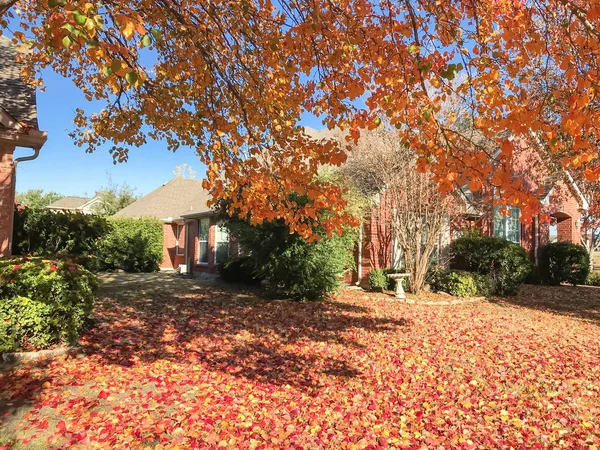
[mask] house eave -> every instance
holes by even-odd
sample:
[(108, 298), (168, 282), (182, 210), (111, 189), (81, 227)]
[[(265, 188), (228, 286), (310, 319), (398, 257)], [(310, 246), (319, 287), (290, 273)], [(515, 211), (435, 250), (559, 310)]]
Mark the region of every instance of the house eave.
[(24, 131), (20, 131), (13, 129), (4, 129), (0, 131), (0, 141), (13, 146), (24, 147), (36, 149), (40, 149), (44, 145), (47, 140), (48, 133), (33, 129), (31, 129)]
[(186, 214), (180, 217), (184, 220), (188, 220), (195, 219), (212, 215), (214, 214), (214, 212), (210, 210), (206, 210), (208, 211), (203, 211)]

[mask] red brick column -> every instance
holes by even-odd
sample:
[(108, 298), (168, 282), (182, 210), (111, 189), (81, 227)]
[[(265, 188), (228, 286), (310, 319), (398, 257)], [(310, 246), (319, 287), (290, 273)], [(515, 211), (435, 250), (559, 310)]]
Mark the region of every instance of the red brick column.
[(12, 162), (13, 158), (14, 147), (10, 146), (2, 146), (0, 145), (0, 257), (11, 256), (11, 245), (13, 225), (14, 201), (14, 188), (13, 183), (15, 182), (14, 169)]

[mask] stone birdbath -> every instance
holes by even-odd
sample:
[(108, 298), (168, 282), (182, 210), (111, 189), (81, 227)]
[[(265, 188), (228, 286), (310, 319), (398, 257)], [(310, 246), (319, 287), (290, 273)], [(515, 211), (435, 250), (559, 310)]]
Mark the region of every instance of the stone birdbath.
[(402, 280), (409, 277), (409, 273), (394, 273), (392, 274), (388, 274), (388, 277), (396, 282), (395, 296), (399, 299), (405, 299), (406, 297), (404, 289), (403, 290)]

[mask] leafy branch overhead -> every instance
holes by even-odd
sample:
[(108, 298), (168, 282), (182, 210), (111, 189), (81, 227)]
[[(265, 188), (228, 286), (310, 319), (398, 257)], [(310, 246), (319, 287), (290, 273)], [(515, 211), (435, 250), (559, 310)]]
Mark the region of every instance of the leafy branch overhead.
[[(510, 175), (516, 145), (538, 145), (545, 160), (560, 161), (565, 168), (579, 168), (592, 183), (600, 178), (597, 153), (599, 109), (598, 105), (600, 9), (593, 0), (544, 0), (530, 3), (519, 0), (427, 0), (253, 1), (249, 0), (175, 1), (106, 2), (75, 0), (0, 2), (0, 21), (15, 28), (12, 37), (27, 47), (28, 76), (33, 79), (46, 66), (72, 79), (88, 98), (104, 105), (100, 112), (76, 111), (74, 139), (91, 152), (107, 142), (116, 161), (126, 161), (130, 147), (142, 146), (148, 138), (165, 140), (171, 150), (192, 145), (208, 168), (207, 186), (255, 223), (281, 218), (299, 235), (311, 237), (311, 222), (318, 219), (330, 235), (348, 221), (340, 186), (313, 177), (321, 164), (341, 165), (346, 160), (346, 145), (328, 140), (312, 141), (299, 123), (304, 114), (316, 115), (330, 128), (339, 127), (347, 132), (349, 141), (357, 140), (361, 131), (382, 126), (382, 117), (417, 156), (417, 168), (428, 169), (444, 193), (466, 183), (474, 190), (486, 184), (495, 188), (506, 204), (520, 207), (525, 221), (540, 211), (539, 196)], [(480, 135), (496, 143), (500, 151), (488, 152), (463, 132), (460, 123), (470, 122)], [(334, 213), (326, 216), (289, 200), (289, 192), (304, 194)], [(445, 115), (440, 106), (451, 96), (458, 97), (465, 108)]]

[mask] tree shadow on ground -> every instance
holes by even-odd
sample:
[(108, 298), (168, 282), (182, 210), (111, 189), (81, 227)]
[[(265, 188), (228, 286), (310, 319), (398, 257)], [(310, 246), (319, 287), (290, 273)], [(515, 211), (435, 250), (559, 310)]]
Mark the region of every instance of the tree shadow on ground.
[[(130, 283), (109, 283), (100, 291), (93, 318), (94, 327), (85, 331), (80, 339), (81, 353), (76, 364), (93, 374), (95, 366), (115, 365), (122, 377), (131, 367), (159, 362), (166, 368), (171, 362), (176, 370), (220, 372), (234, 377), (281, 386), (289, 385), (313, 392), (334, 379), (350, 379), (362, 376), (361, 369), (343, 355), (346, 349), (368, 352), (362, 339), (366, 333), (400, 333), (410, 325), (406, 320), (374, 315), (371, 308), (346, 302), (330, 301), (306, 303), (263, 299), (258, 290), (215, 284), (203, 284), (182, 278), (179, 284), (173, 276), (154, 276), (151, 283), (144, 283), (142, 278), (133, 278)], [(78, 386), (80, 381), (67, 373), (57, 378), (61, 362), (46, 361), (4, 370), (0, 374), (0, 418), (20, 415), (43, 397), (45, 382)], [(158, 382), (149, 377), (146, 382)], [(330, 346), (338, 346), (331, 352)]]
[[(365, 331), (387, 333), (400, 331), (409, 325), (405, 320), (386, 317), (375, 317), (370, 308), (336, 301), (302, 303), (278, 300), (270, 301), (259, 298), (257, 291), (214, 285), (195, 288), (192, 292), (157, 289), (147, 292), (132, 290), (105, 293), (98, 308), (98, 326), (81, 339), (83, 350), (87, 355), (98, 357), (105, 363), (127, 367), (135, 364), (166, 360), (182, 364), (205, 364), (209, 370), (225, 371), (233, 375), (278, 384), (314, 386), (320, 375), (351, 377), (359, 376), (361, 372), (346, 361), (332, 358), (327, 355), (326, 346), (333, 345), (364, 349), (359, 336)], [(303, 346), (316, 344), (324, 350), (305, 355), (302, 351)]]
[(511, 297), (506, 297), (489, 300), (498, 304), (509, 304), (553, 313), (576, 318), (591, 322), (600, 326), (600, 288), (587, 286), (550, 286), (524, 285), (517, 296)]

